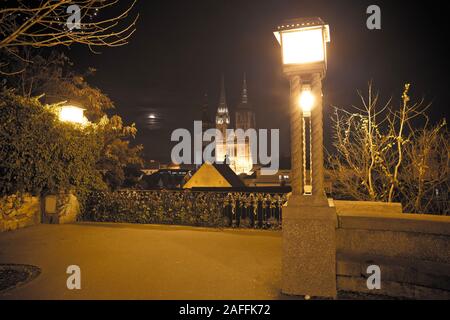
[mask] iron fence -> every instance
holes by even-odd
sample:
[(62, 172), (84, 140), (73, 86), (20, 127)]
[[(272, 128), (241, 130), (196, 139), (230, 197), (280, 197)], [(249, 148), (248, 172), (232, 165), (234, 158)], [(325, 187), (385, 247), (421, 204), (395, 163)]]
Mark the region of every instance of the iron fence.
[(182, 190), (122, 190), (114, 192), (93, 192), (88, 196), (81, 219), (88, 221), (98, 221), (140, 223), (177, 224), (201, 226), (222, 227), (267, 228), (279, 228), (281, 224), (283, 206), (287, 201), (287, 193), (250, 192), (202, 191)]

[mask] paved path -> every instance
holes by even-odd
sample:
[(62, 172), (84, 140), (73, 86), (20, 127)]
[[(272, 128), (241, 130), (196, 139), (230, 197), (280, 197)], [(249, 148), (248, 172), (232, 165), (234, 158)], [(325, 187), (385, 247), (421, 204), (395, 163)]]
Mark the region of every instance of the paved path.
[[(19, 263), (35, 265), (42, 269), (42, 273), (39, 277), (27, 284), (0, 294), (0, 299), (275, 299), (280, 298), (281, 234), (275, 231), (243, 230), (224, 230), (171, 226), (97, 223), (83, 223), (70, 225), (40, 225), (19, 230), (0, 234), (0, 263)], [(80, 266), (82, 275), (82, 290), (67, 290), (66, 285), (67, 276), (66, 267), (73, 264)]]

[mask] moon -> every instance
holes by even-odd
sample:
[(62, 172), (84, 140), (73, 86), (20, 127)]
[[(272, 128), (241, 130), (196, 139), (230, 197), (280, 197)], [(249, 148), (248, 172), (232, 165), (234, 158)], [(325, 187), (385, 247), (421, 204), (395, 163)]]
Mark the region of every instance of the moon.
[(145, 125), (147, 129), (152, 130), (158, 130), (162, 128), (163, 124), (163, 118), (161, 114), (161, 113), (156, 110), (149, 110), (147, 114), (146, 113), (146, 118)]

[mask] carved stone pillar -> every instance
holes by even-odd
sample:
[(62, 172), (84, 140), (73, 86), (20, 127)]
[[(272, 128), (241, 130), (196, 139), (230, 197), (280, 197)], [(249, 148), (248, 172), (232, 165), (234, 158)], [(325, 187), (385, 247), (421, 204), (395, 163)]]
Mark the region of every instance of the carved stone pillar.
[(301, 80), (299, 76), (294, 76), (290, 78), (290, 87), (291, 89), (290, 94), (291, 128), (291, 178), (292, 195), (302, 195), (304, 190), (303, 181), (303, 116), (302, 112), (298, 104), (301, 87)]
[(312, 92), (316, 100), (314, 107), (311, 112), (311, 126), (312, 128), (311, 133), (312, 169), (312, 194), (316, 201), (326, 200), (326, 197), (324, 187), (324, 167), (323, 134), (323, 112), (322, 89), (322, 81), (320, 73), (312, 74), (312, 82), (311, 80)]

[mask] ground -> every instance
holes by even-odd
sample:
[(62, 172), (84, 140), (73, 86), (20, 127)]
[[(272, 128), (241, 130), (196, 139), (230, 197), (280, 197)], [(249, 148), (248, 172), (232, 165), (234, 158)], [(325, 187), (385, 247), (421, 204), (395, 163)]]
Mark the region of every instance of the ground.
[[(18, 287), (0, 293), (0, 299), (277, 299), (282, 298), (280, 291), (281, 253), (281, 233), (277, 231), (249, 230), (226, 230), (172, 226), (95, 223), (83, 223), (67, 225), (40, 225), (0, 234), (0, 265), (9, 263), (33, 265), (40, 268), (42, 273), (34, 280)], [(81, 269), (81, 290), (68, 290), (66, 284), (67, 277), (66, 270), (69, 265), (78, 265)]]

